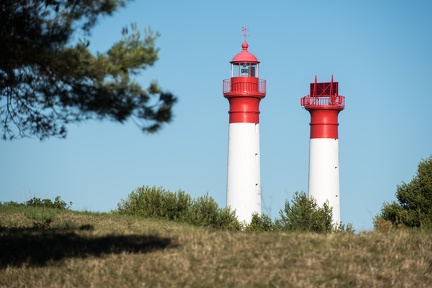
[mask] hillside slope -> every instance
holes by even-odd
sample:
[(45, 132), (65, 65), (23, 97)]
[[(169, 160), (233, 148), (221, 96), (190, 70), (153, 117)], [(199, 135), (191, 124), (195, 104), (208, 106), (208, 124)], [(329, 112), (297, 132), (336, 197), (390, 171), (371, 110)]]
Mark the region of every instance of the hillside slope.
[[(276, 233), (257, 233), (214, 231), (166, 221), (124, 216), (109, 213), (103, 214), (86, 212), (45, 210), (0, 206), (0, 287), (428, 287), (432, 280), (432, 238), (430, 234), (409, 232), (346, 234)], [(43, 225), (39, 225), (41, 217), (52, 219)]]

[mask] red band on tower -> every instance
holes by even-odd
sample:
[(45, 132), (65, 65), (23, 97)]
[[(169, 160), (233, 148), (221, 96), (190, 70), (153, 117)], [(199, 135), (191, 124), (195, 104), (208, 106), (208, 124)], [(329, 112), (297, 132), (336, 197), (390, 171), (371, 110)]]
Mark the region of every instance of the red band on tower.
[(311, 126), (310, 133), (310, 139), (319, 138), (327, 138), (338, 139), (338, 115), (341, 110), (318, 110), (309, 110), (311, 116), (311, 120), (310, 125)]
[(229, 123), (252, 123), (259, 124), (259, 115), (260, 113), (259, 108), (260, 100), (265, 97), (265, 81), (254, 77), (234, 77), (229, 80), (224, 80), (224, 96), (229, 100), (230, 106), (229, 115), (230, 113)]
[(311, 118), (310, 127), (311, 125), (310, 137), (311, 139), (318, 138), (327, 138), (338, 139), (338, 113), (343, 110), (345, 106), (345, 97), (338, 95), (338, 82), (333, 82), (333, 75), (331, 82), (318, 83), (315, 76), (315, 82), (310, 84), (310, 95), (301, 98), (301, 105), (310, 112)]

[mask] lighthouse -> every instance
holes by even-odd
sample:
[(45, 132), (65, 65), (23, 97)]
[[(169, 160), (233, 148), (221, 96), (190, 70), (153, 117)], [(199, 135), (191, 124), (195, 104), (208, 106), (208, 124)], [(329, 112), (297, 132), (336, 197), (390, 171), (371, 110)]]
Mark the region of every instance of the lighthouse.
[(315, 75), (315, 82), (310, 84), (310, 94), (300, 99), (301, 105), (309, 112), (311, 117), (310, 126), (309, 176), (309, 196), (315, 199), (318, 205), (323, 205), (327, 200), (333, 211), (333, 223), (336, 225), (340, 224), (340, 206), (339, 171), (338, 148), (338, 114), (345, 108), (345, 97), (338, 94), (338, 82), (334, 82), (332, 77), (330, 82), (326, 82), (318, 83)]
[[(246, 41), (246, 34), (244, 34), (244, 41), (242, 44), (242, 51), (236, 55), (230, 62), (231, 66), (231, 78), (223, 80), (223, 96), (229, 100), (229, 126), (228, 161), (227, 188), (227, 206), (236, 211), (239, 222), (250, 223), (252, 214), (257, 213), (261, 216), (260, 161), (260, 151), (259, 106), (261, 99), (265, 97), (266, 93), (266, 81), (259, 78), (259, 62), (257, 58), (248, 51), (248, 44)], [(247, 30), (243, 27), (244, 32)]]

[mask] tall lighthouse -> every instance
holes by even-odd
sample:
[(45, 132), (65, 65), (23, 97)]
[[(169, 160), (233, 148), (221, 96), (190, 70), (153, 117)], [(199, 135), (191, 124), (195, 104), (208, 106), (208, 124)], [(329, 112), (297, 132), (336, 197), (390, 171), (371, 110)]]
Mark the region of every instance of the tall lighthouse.
[[(241, 52), (234, 56), (231, 62), (231, 78), (223, 81), (223, 96), (228, 99), (230, 107), (229, 112), (229, 133), (228, 156), (227, 195), (227, 206), (236, 211), (236, 214), (240, 222), (250, 223), (252, 214), (257, 213), (261, 215), (260, 167), (259, 106), (260, 100), (266, 96), (266, 81), (259, 78), (259, 62), (255, 56), (248, 51), (248, 45), (245, 34)], [(247, 31), (244, 27), (242, 31)]]
[(310, 131), (309, 175), (309, 197), (313, 197), (317, 202), (320, 206), (327, 201), (333, 209), (333, 220), (336, 225), (340, 224), (340, 202), (339, 179), (338, 140), (338, 114), (345, 108), (345, 97), (338, 95), (338, 82), (334, 82), (332, 75), (331, 82), (326, 82), (318, 83), (316, 76), (314, 83), (310, 83), (310, 94), (301, 99), (301, 105), (311, 114)]

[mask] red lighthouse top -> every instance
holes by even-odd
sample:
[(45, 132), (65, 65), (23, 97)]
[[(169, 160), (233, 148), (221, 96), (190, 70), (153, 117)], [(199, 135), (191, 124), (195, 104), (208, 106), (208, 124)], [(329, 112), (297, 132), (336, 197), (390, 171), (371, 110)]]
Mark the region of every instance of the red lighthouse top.
[(338, 94), (338, 82), (333, 82), (333, 75), (330, 82), (325, 82), (317, 83), (317, 77), (315, 76), (314, 83), (310, 83), (310, 94), (302, 98), (301, 99), (301, 104), (306, 110), (321, 109), (330, 109), (343, 110), (345, 107), (345, 97)]
[(238, 64), (243, 62), (256, 64), (260, 63), (256, 57), (247, 50), (249, 45), (248, 44), (245, 40), (242, 45), (242, 48), (243, 50), (235, 56), (234, 57), (230, 63), (233, 64)]
[[(259, 123), (259, 104), (261, 99), (265, 97), (266, 93), (266, 81), (262, 79), (259, 79), (259, 62), (255, 56), (248, 51), (248, 44), (245, 40), (242, 44), (242, 51), (236, 55), (234, 57), (231, 62), (231, 78), (223, 80), (223, 96), (228, 99), (230, 104), (230, 108), (229, 112), (230, 118), (230, 123)], [(246, 31), (245, 26), (242, 31)]]
[(345, 97), (338, 95), (338, 82), (333, 82), (333, 75), (330, 82), (324, 82), (318, 83), (316, 76), (314, 83), (310, 83), (310, 94), (300, 99), (303, 107), (310, 112), (311, 118), (310, 127), (311, 125), (310, 136), (311, 139), (319, 138), (338, 139), (338, 115), (345, 107)]

